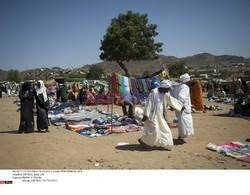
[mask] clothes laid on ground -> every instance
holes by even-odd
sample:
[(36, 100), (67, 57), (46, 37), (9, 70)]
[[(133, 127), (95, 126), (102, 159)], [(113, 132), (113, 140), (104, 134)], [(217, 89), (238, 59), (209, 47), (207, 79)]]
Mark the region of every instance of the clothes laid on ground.
[(107, 135), (113, 133), (123, 133), (128, 132), (139, 131), (143, 129), (142, 124), (136, 119), (131, 119), (126, 116), (121, 116), (117, 114), (111, 116), (111, 113), (107, 113), (99, 110), (95, 108), (91, 109), (87, 107), (78, 107), (71, 103), (64, 103), (50, 111), (49, 117), (52, 124), (57, 126), (61, 125), (67, 129), (89, 137), (95, 137)]
[(234, 99), (232, 98), (227, 97), (223, 98), (219, 98), (215, 96), (213, 96), (205, 99), (209, 100), (207, 101), (213, 102), (227, 104), (231, 105), (234, 101)]
[(228, 142), (224, 144), (218, 145), (213, 143), (209, 143), (207, 146), (207, 148), (213, 151), (216, 151), (226, 156), (232, 157), (237, 159), (238, 160), (250, 163), (250, 144), (246, 143), (246, 144), (241, 142), (235, 141), (233, 142)]

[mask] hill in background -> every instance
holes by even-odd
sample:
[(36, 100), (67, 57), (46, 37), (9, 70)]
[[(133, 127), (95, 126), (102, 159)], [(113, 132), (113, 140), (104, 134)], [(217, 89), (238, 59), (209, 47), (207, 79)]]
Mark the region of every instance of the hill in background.
[[(168, 56), (160, 55), (159, 60), (138, 61), (124, 62), (132, 76), (141, 76), (145, 71), (152, 72), (159, 70), (162, 66), (161, 63), (165, 65), (166, 67), (176, 62), (181, 61), (185, 62), (188, 69), (191, 72), (209, 69), (214, 69), (214, 68), (222, 70), (238, 71), (237, 74), (245, 70), (250, 70), (250, 58), (246, 58), (238, 56), (227, 55), (223, 55), (217, 56), (207, 53), (202, 53), (182, 58), (178, 58), (173, 56)], [(113, 62), (104, 61), (102, 62), (90, 65), (85, 65), (79, 68), (71, 69), (63, 69), (59, 67), (47, 68), (39, 68), (35, 69), (27, 70), (20, 72), (21, 79), (23, 80), (31, 78), (35, 78), (46, 79), (60, 77), (71, 73), (74, 74), (83, 75), (89, 70), (90, 66), (94, 65), (98, 65), (102, 66), (106, 74), (108, 75), (115, 71), (119, 73), (124, 74), (123, 70), (119, 66), (117, 63)], [(0, 69), (0, 80), (7, 80), (7, 71)]]

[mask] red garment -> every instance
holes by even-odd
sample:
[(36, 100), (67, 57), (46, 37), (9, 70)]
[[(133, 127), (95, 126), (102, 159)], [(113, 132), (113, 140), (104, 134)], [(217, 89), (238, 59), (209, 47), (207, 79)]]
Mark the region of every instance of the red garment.
[(103, 93), (99, 92), (96, 97), (96, 102), (97, 104), (101, 104), (106, 103), (105, 97)]
[(219, 146), (230, 148), (236, 148), (240, 146), (240, 144), (235, 143), (231, 142), (227, 142), (229, 143), (226, 143)]
[(114, 87), (113, 85), (114, 89), (114, 93), (119, 93), (119, 88), (118, 83), (119, 85), (118, 75), (115, 71), (113, 74), (113, 83)]
[(136, 92), (137, 90), (136, 86), (136, 82), (135, 79), (131, 79), (132, 87), (132, 91)]
[(95, 98), (92, 93), (93, 92), (87, 91), (86, 92), (86, 96), (87, 98), (86, 103), (89, 104), (95, 104), (96, 102)]
[(76, 100), (75, 96), (71, 91), (68, 95), (68, 99), (74, 101)]
[(97, 93), (95, 91), (91, 91), (92, 94), (95, 98)]

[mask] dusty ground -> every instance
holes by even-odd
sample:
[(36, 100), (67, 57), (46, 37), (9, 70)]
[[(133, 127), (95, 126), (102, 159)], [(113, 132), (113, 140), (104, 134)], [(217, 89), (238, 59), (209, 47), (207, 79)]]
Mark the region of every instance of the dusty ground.
[[(204, 114), (199, 112), (193, 114), (195, 135), (187, 139), (187, 144), (174, 146), (172, 151), (148, 151), (143, 149), (137, 141), (143, 132), (139, 132), (116, 134), (94, 138), (89, 138), (67, 130), (60, 127), (50, 126), (50, 133), (17, 134), (17, 129), (19, 125), (19, 112), (16, 112), (17, 106), (12, 102), (17, 98), (13, 97), (9, 98), (4, 96), (0, 101), (0, 169), (85, 169), (250, 169), (250, 163), (241, 162), (206, 149), (206, 145), (210, 142), (220, 144), (231, 141), (243, 141), (247, 138), (250, 138), (250, 121), (242, 118), (236, 118), (224, 116), (232, 106), (228, 105), (204, 102), (209, 105), (219, 105), (224, 109), (221, 111), (209, 111)], [(173, 112), (169, 111), (169, 121), (172, 121), (175, 116)], [(126, 142), (131, 144), (126, 146), (116, 146), (120, 142)], [(175, 140), (177, 137), (177, 129), (171, 129)], [(116, 112), (122, 113), (120, 107), (115, 107)], [(107, 111), (107, 106), (100, 106), (98, 107)]]

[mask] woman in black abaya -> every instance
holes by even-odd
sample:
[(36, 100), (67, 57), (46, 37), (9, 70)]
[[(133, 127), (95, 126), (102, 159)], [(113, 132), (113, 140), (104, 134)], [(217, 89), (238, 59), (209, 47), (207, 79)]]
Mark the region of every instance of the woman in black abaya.
[(40, 130), (45, 129), (46, 132), (48, 132), (49, 121), (48, 117), (49, 103), (48, 101), (46, 89), (43, 81), (39, 80), (37, 83), (36, 88), (34, 91), (34, 93), (36, 100), (37, 118), (37, 127), (38, 131), (42, 131)]
[(34, 130), (34, 119), (33, 115), (34, 103), (34, 96), (31, 90), (31, 85), (29, 82), (25, 82), (22, 86), (22, 87), (19, 93), (19, 97), (21, 102), (20, 115), (21, 120), (20, 123), (18, 133), (32, 133)]

